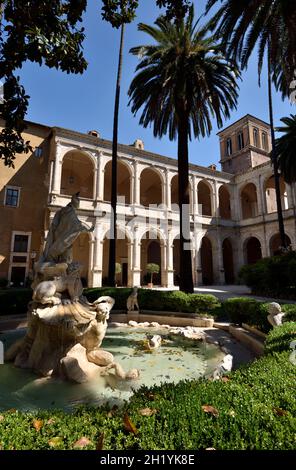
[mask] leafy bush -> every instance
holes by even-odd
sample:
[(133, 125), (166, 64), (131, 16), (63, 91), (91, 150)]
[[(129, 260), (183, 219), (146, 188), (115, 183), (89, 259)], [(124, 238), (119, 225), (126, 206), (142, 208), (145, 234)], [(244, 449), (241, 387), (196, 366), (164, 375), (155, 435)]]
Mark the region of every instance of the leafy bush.
[(32, 290), (24, 288), (22, 289), (6, 289), (0, 291), (0, 316), (9, 315), (25, 314), (27, 311), (27, 305), (32, 298)]
[(260, 303), (254, 299), (250, 298), (239, 297), (237, 298), (230, 298), (223, 302), (223, 307), (224, 311), (232, 323), (239, 324), (244, 323), (249, 323), (250, 319), (256, 315), (259, 308)]
[(290, 252), (284, 255), (270, 257), (259, 260), (257, 263), (250, 265), (243, 266), (239, 274), (240, 280), (252, 289), (252, 292), (257, 294), (281, 298), (287, 298), (296, 299), (296, 252)]
[(282, 324), (284, 325), (275, 328), (270, 332), (265, 342), (265, 353), (272, 353), (286, 351), (290, 350), (290, 343), (294, 340), (296, 340), (296, 322), (289, 322)]
[(285, 312), (285, 316), (283, 317), (283, 321), (285, 322), (289, 322), (293, 321), (296, 322), (296, 305), (294, 304), (285, 304), (283, 305), (282, 306), (282, 311)]

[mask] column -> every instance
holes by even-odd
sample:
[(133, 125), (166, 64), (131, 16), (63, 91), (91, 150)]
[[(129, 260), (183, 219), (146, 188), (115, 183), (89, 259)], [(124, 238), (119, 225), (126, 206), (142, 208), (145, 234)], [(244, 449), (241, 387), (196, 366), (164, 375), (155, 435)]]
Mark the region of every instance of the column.
[(223, 256), (221, 238), (220, 230), (216, 232), (218, 236), (217, 239), (217, 254), (216, 252), (217, 259), (217, 263), (215, 263), (217, 266), (217, 271), (214, 276), (216, 279), (218, 284), (221, 285), (225, 284), (225, 273), (223, 260)]
[(133, 287), (133, 277), (132, 273), (133, 267), (133, 254), (134, 244), (133, 242), (129, 242), (127, 243), (128, 255), (128, 287)]
[(195, 285), (197, 286), (202, 285), (202, 275), (201, 256), (201, 251), (200, 253), (201, 245), (201, 240), (198, 241), (200, 242), (196, 241), (195, 252)]
[(140, 286), (141, 284), (141, 240), (138, 239), (138, 229), (139, 228), (135, 227), (134, 239), (133, 248), (133, 257), (132, 282), (133, 286)]
[(165, 183), (166, 191), (166, 198), (164, 202), (168, 211), (171, 211), (171, 184), (170, 171), (168, 170), (166, 170), (166, 185)]
[(94, 254), (95, 240), (91, 239), (89, 242), (89, 252), (88, 271), (88, 287), (94, 287), (94, 273), (93, 269), (94, 265)]
[(58, 145), (56, 148), (56, 154), (54, 164), (53, 179), (52, 188), (52, 192), (58, 194), (60, 194), (61, 183), (62, 165), (62, 150)]
[(138, 205), (140, 204), (140, 181), (139, 170), (139, 166), (137, 161), (135, 161), (134, 164), (134, 195), (134, 199), (132, 202), (133, 204)]
[(220, 216), (219, 211), (219, 190), (220, 184), (219, 186), (216, 180), (214, 180), (214, 186), (212, 199), (211, 203), (212, 205), (212, 212), (214, 217), (218, 217)]
[(163, 287), (167, 287), (167, 243), (166, 243), (162, 241), (160, 242), (161, 252), (161, 286)]
[(193, 176), (192, 179), (192, 195), (193, 213), (194, 215), (198, 215), (198, 204), (197, 187), (197, 183), (196, 176)]
[(264, 181), (262, 181), (262, 175), (259, 175), (258, 179), (258, 183), (257, 185), (257, 181), (251, 181), (255, 184), (257, 195), (258, 215), (265, 215), (263, 214), (267, 213), (266, 202), (265, 198)]
[(103, 243), (104, 241), (98, 238), (95, 239), (94, 249), (94, 253), (93, 272), (93, 287), (101, 287), (102, 285), (102, 281), (103, 259)]
[(97, 191), (98, 175), (98, 170), (96, 167), (94, 170), (94, 177), (93, 194), (93, 199), (96, 200), (97, 198)]
[(173, 256), (173, 242), (171, 239), (171, 234), (172, 233), (168, 232), (168, 238), (166, 246), (167, 255), (166, 253), (167, 267), (167, 287), (174, 287), (174, 275)]
[(49, 194), (50, 194), (52, 190), (53, 180), (54, 165), (54, 161), (52, 159), (50, 162), (49, 182)]
[(99, 153), (98, 160), (97, 175), (96, 192), (96, 199), (99, 201), (103, 201), (104, 199), (104, 172), (102, 162), (102, 152)]

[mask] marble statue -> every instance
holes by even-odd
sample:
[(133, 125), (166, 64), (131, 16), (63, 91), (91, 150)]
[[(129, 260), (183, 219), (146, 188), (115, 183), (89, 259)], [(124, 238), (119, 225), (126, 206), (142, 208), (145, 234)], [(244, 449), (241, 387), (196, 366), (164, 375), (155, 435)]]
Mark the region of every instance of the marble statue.
[(138, 298), (137, 299), (138, 293), (138, 288), (136, 287), (134, 287), (132, 292), (127, 299), (127, 310), (128, 312), (135, 311), (135, 310), (139, 311)]
[(277, 302), (273, 302), (269, 304), (268, 305), (267, 310), (269, 314), (267, 318), (270, 324), (274, 327), (276, 327), (282, 325), (283, 319), (285, 313), (282, 312), (280, 304), (276, 303)]
[(149, 350), (153, 350), (159, 348), (161, 344), (162, 340), (162, 339), (160, 335), (152, 335), (154, 336), (147, 335), (148, 342), (147, 343), (147, 347)]
[(50, 262), (60, 263), (62, 262), (71, 263), (73, 259), (72, 256), (72, 247), (74, 242), (82, 232), (90, 232), (94, 230), (94, 226), (88, 228), (84, 225), (81, 222), (77, 216), (76, 211), (79, 207), (80, 201), (78, 192), (72, 196), (71, 201), (68, 205), (56, 212), (50, 227), (45, 247), (42, 258), (43, 262), (49, 261)]
[(72, 245), (79, 234), (83, 231), (89, 231), (80, 222), (75, 211), (79, 205), (78, 193), (73, 196), (70, 204), (56, 213), (49, 231), (45, 249), (37, 265), (33, 285), (33, 295), (32, 300), (28, 305), (28, 325), (25, 337), (13, 344), (6, 352), (5, 359), (13, 362), (18, 367), (30, 369), (45, 377), (54, 376), (77, 383), (87, 382), (95, 376), (109, 374), (121, 380), (135, 380), (139, 375), (138, 371), (133, 369), (125, 372), (120, 365), (116, 363), (112, 354), (102, 349), (101, 345), (107, 330), (109, 316), (115, 302), (113, 298), (106, 296), (100, 297), (93, 302), (89, 302), (83, 295), (83, 289), (80, 277), (81, 264), (72, 260)]
[(212, 377), (213, 377), (213, 380), (219, 380), (226, 372), (230, 372), (232, 370), (233, 364), (233, 356), (230, 354), (226, 354), (223, 359), (222, 361), (215, 370)]

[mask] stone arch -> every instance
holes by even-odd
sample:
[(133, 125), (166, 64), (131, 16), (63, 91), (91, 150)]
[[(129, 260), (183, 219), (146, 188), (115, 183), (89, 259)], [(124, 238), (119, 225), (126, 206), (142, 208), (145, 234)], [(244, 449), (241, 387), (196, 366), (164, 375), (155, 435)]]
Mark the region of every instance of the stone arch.
[(234, 272), (233, 250), (232, 242), (229, 236), (223, 240), (222, 247), (223, 260), (223, 264), (225, 279), (225, 283), (228, 284), (233, 284), (235, 279)]
[[(281, 240), (280, 233), (274, 233), (270, 239), (269, 244), (270, 255), (273, 256), (279, 254), (281, 254), (281, 252), (280, 248), (282, 244), (281, 245)], [(291, 241), (290, 237), (286, 234), (285, 233), (285, 238), (287, 246), (289, 246), (291, 245)]]
[(65, 152), (62, 162), (61, 185), (61, 189), (60, 187), (61, 194), (72, 195), (77, 192), (80, 192), (81, 198), (94, 199), (94, 192), (95, 164), (94, 158), (89, 153), (75, 149)]
[(244, 246), (243, 244), (244, 251), (245, 263), (248, 264), (253, 264), (257, 262), (258, 260), (262, 259), (262, 248), (260, 240), (257, 237), (251, 236), (244, 241)]
[(257, 189), (254, 183), (247, 183), (241, 190), (240, 195), (241, 199), (241, 203), (242, 219), (246, 219), (256, 217), (258, 214), (258, 206)]
[(180, 251), (181, 249), (180, 238), (179, 234), (176, 234), (173, 240), (173, 259), (174, 279), (174, 285), (178, 286), (180, 283), (180, 272), (179, 274), (180, 266)]
[(226, 185), (225, 184), (219, 187), (219, 214), (221, 218), (226, 219), (231, 219), (231, 208), (230, 197), (230, 193)]
[(213, 284), (214, 280), (213, 257), (213, 246), (211, 241), (209, 237), (208, 236), (204, 236), (201, 241), (200, 254), (202, 274), (202, 281), (203, 285), (209, 285)]
[(142, 283), (147, 284), (150, 282), (146, 267), (148, 263), (153, 263), (159, 265), (160, 271), (158, 275), (156, 273), (154, 276), (154, 284), (158, 285), (162, 285), (164, 281), (164, 265), (165, 257), (164, 253), (165, 247), (165, 240), (160, 230), (156, 229), (152, 230), (148, 228), (142, 233), (141, 238), (141, 263)]
[[(116, 261), (121, 267), (121, 272), (116, 275), (117, 286), (129, 286), (131, 283), (130, 277), (131, 269), (131, 254), (129, 248), (131, 241), (131, 236), (128, 230), (124, 227), (118, 226), (117, 229), (117, 235), (118, 235), (116, 247)], [(109, 237), (110, 233), (110, 229), (107, 229), (104, 234), (102, 238), (103, 248), (103, 275), (102, 273), (103, 284), (106, 284), (108, 275), (109, 253), (110, 241)]]
[[(171, 204), (177, 205), (179, 204), (178, 187), (178, 174), (176, 174), (172, 177), (171, 182)], [(189, 191), (190, 209), (190, 213), (192, 213), (192, 186), (190, 180), (189, 183)]]
[[(125, 161), (118, 159), (117, 166), (117, 197), (119, 202), (128, 205), (131, 203), (131, 190), (132, 172), (130, 167)], [(112, 167), (112, 160), (110, 160), (105, 164), (104, 171), (104, 201), (111, 201), (111, 189)]]
[[(264, 185), (266, 208), (267, 213), (272, 213), (277, 212), (276, 194), (275, 189), (275, 183), (274, 176), (272, 175), (267, 177), (264, 184)], [(284, 180), (282, 176), (280, 176), (280, 187), (281, 199), (282, 209), (285, 210), (289, 208), (288, 201), (287, 188)]]
[(198, 194), (198, 205), (201, 206), (201, 215), (206, 216), (212, 216), (212, 197), (213, 193), (211, 185), (205, 180), (200, 180), (197, 186)]
[(91, 261), (91, 252), (90, 245), (93, 240), (92, 234), (89, 232), (82, 232), (75, 241), (73, 245), (73, 260), (78, 261), (81, 265), (81, 277), (84, 288), (90, 285)]
[(164, 181), (162, 173), (155, 168), (146, 167), (141, 171), (140, 178), (140, 204), (147, 207), (151, 204), (155, 204), (159, 205), (164, 203), (163, 198), (163, 193)]

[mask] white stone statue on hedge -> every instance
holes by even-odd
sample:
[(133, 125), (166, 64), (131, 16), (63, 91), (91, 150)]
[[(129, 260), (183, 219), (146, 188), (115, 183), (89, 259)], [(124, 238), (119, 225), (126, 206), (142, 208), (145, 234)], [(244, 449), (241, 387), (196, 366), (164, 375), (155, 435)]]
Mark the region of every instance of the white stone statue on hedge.
[(268, 304), (267, 308), (268, 314), (267, 318), (270, 324), (274, 327), (280, 326), (283, 322), (283, 318), (285, 314), (286, 313), (282, 312), (280, 304), (276, 303), (277, 302), (273, 302)]
[(138, 298), (138, 287), (134, 286), (133, 290), (127, 299), (127, 310), (128, 312), (135, 311), (139, 311)]

